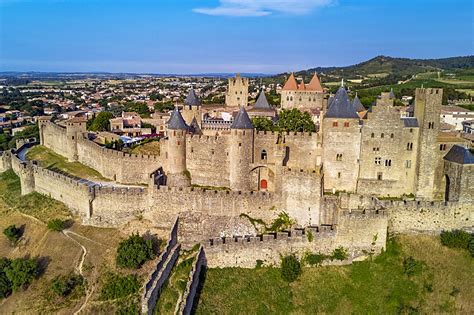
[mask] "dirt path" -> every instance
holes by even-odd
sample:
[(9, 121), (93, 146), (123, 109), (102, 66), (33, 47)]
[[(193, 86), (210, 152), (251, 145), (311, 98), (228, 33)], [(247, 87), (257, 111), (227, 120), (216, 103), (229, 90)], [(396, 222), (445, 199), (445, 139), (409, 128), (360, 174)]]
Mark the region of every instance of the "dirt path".
[[(69, 235), (73, 234), (72, 235), (80, 236), (87, 239), (87, 238), (80, 235), (74, 232), (67, 230), (63, 230), (62, 233), (68, 238), (74, 242), (81, 247), (82, 251), (82, 253), (81, 258), (77, 267), (77, 269), (80, 275), (85, 278), (83, 274), (83, 264), (86, 256), (88, 252), (87, 251), (86, 247), (82, 245), (79, 241), (78, 241)], [(86, 292), (86, 296), (84, 301), (80, 308), (76, 311), (75, 310), (74, 315), (79, 314), (86, 306), (88, 302), (88, 301), (94, 290), (94, 288), (92, 288)]]

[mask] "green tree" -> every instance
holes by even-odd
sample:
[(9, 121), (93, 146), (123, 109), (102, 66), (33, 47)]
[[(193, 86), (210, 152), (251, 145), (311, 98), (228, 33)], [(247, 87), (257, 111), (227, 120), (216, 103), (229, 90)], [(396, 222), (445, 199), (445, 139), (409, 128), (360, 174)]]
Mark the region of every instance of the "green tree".
[(83, 277), (80, 275), (74, 274), (71, 274), (67, 275), (62, 275), (56, 276), (53, 280), (51, 284), (51, 289), (56, 295), (64, 297), (69, 295), (76, 287), (83, 284)]
[(90, 123), (88, 121), (89, 130), (94, 131), (106, 131), (110, 130), (110, 120), (114, 117), (112, 113), (108, 112), (101, 112), (95, 116)]
[(31, 281), (37, 277), (39, 273), (39, 264), (36, 259), (19, 258), (12, 260), (10, 264), (4, 269), (4, 271), (9, 281), (11, 282), (13, 291), (15, 291), (26, 286), (31, 283)]
[(314, 123), (311, 118), (310, 114), (307, 112), (303, 112), (299, 110), (294, 108), (295, 109), (288, 110), (284, 109), (280, 112), (279, 117), (276, 124), (280, 131), (303, 132), (303, 131), (308, 132), (315, 132), (316, 128)]
[(121, 241), (118, 247), (117, 252), (116, 262), (119, 267), (126, 268), (133, 268), (137, 269), (146, 261), (154, 258), (152, 240), (146, 240), (141, 236), (137, 233), (138, 234), (132, 234), (128, 239)]
[(292, 282), (296, 280), (299, 276), (301, 273), (301, 265), (299, 261), (295, 255), (289, 255), (284, 257), (283, 256), (281, 263), (281, 275), (284, 280), (288, 282)]
[(471, 240), (471, 236), (468, 232), (461, 230), (455, 230), (451, 231), (445, 231), (441, 232), (440, 236), (441, 242), (443, 245), (451, 248), (457, 248), (468, 249), (470, 240)]
[(275, 126), (273, 122), (269, 119), (262, 117), (255, 117), (257, 118), (252, 118), (252, 122), (255, 129), (259, 131), (271, 131), (275, 130)]
[(21, 230), (14, 225), (11, 225), (6, 228), (5, 228), (3, 232), (4, 234), (8, 239), (13, 244), (17, 242), (21, 236), (22, 233)]
[(154, 108), (155, 110), (156, 111), (164, 113), (174, 109), (174, 106), (172, 102), (168, 102), (162, 103), (163, 102), (158, 102), (154, 104)]
[(140, 288), (140, 282), (136, 275), (121, 276), (121, 275), (110, 273), (106, 278), (104, 285), (102, 287), (100, 297), (101, 300), (108, 300), (120, 298), (129, 296), (129, 295), (137, 293)]

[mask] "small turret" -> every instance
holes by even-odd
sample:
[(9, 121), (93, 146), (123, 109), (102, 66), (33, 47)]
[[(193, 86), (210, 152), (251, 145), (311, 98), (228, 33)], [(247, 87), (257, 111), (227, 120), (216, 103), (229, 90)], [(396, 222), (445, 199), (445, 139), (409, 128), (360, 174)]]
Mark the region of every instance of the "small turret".
[(171, 114), (170, 120), (168, 122), (167, 158), (168, 162), (167, 179), (167, 186), (182, 187), (190, 185), (190, 176), (186, 166), (186, 135), (189, 129), (177, 107)]
[(245, 109), (241, 107), (234, 120), (231, 126), (231, 134), (229, 148), (230, 172), (230, 176), (229, 180), (231, 189), (238, 191), (247, 191), (251, 190), (250, 171), (250, 164), (253, 163), (253, 153), (254, 127)]
[(194, 89), (192, 87), (189, 91), (187, 96), (184, 102), (183, 108), (182, 115), (185, 121), (188, 125), (192, 125), (191, 124), (194, 119), (200, 126), (202, 119), (202, 117), (201, 102)]

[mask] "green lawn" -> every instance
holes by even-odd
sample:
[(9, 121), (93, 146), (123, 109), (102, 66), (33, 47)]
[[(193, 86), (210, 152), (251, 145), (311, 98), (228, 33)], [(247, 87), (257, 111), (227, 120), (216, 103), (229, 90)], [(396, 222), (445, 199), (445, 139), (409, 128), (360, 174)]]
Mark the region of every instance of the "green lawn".
[(25, 196), (21, 196), (20, 191), (20, 181), (17, 175), (11, 170), (9, 170), (3, 173), (0, 173), (0, 209), (2, 214), (8, 213), (9, 211), (16, 210), (22, 213), (33, 216), (45, 222), (53, 218), (61, 218), (65, 219), (71, 217), (70, 212), (64, 204), (53, 199), (34, 192)]
[(67, 158), (66, 158), (43, 146), (36, 146), (27, 151), (26, 158), (30, 160), (35, 160), (39, 162), (40, 166), (50, 169), (62, 171), (77, 177), (83, 178), (91, 180), (106, 181), (110, 181), (109, 179), (105, 178), (97, 171), (78, 162), (68, 162)]
[[(242, 269), (237, 268), (211, 269), (207, 271), (197, 308), (197, 314), (342, 314), (412, 314), (419, 313), (428, 314), (439, 313), (466, 314), (474, 312), (474, 282), (474, 259), (470, 257), (467, 251), (449, 249), (441, 245), (437, 237), (419, 235), (421, 236), (401, 236), (390, 242), (387, 251), (371, 261), (359, 262), (349, 266), (305, 267), (301, 276), (296, 282), (289, 284), (281, 280), (279, 268)], [(415, 259), (415, 273), (409, 276), (405, 271), (403, 260), (411, 256)]]

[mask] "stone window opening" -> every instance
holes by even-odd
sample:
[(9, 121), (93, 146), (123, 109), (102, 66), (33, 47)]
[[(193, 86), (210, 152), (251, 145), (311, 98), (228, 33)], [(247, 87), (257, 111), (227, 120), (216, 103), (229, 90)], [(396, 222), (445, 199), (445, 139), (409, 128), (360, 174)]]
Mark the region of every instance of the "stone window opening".
[(374, 147), (373, 150), (374, 152), (378, 152), (379, 151), (379, 147)]
[(394, 134), (392, 133), (390, 136), (390, 138), (394, 138)]
[(440, 144), (440, 151), (445, 151), (447, 147), (447, 145), (445, 144)]
[(381, 133), (381, 138), (384, 138), (384, 133)]
[(267, 160), (267, 154), (266, 150), (262, 150), (261, 153), (261, 160)]
[(342, 161), (342, 154), (337, 154), (336, 157), (336, 161)]
[(338, 127), (338, 122), (336, 121), (334, 122), (333, 123), (333, 127)]
[(406, 168), (411, 168), (411, 160), (406, 160), (405, 164)]
[(349, 122), (344, 122), (344, 127), (349, 127)]
[(373, 132), (371, 135), (371, 138), (374, 138), (375, 136), (375, 134)]
[(408, 151), (412, 151), (413, 147), (413, 143), (407, 143), (407, 149)]
[(381, 157), (376, 157), (375, 160), (375, 164), (377, 165), (381, 165)]
[(211, 149), (211, 155), (214, 155), (214, 149)]
[(382, 180), (383, 178), (383, 173), (382, 172), (378, 172), (377, 175), (377, 180)]
[(338, 172), (338, 176), (337, 174), (338, 178), (341, 178), (341, 172)]
[(391, 160), (385, 160), (385, 165), (386, 167), (390, 167), (391, 165)]

